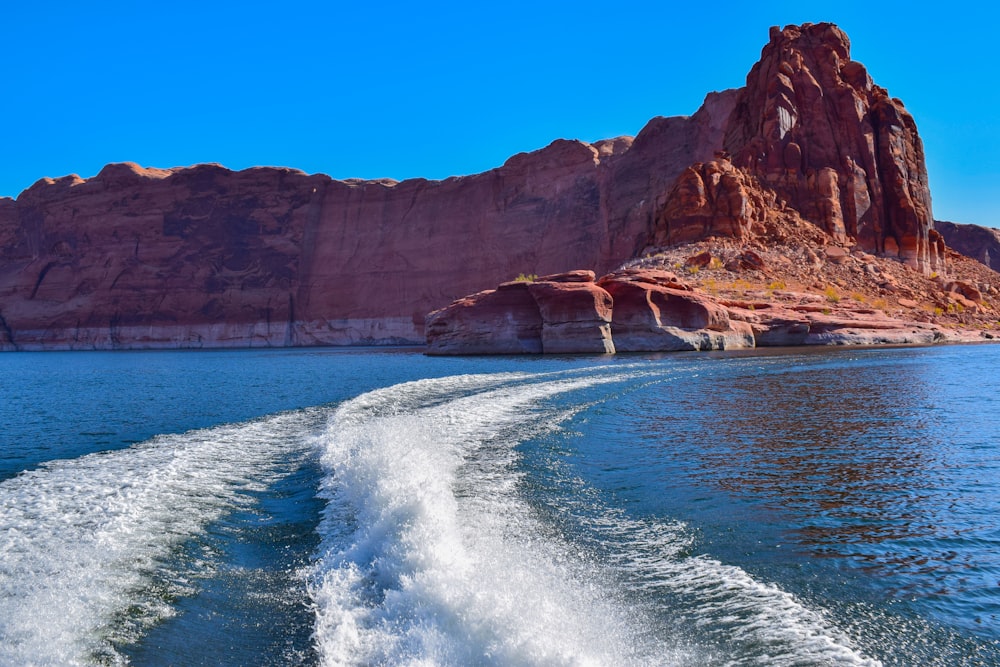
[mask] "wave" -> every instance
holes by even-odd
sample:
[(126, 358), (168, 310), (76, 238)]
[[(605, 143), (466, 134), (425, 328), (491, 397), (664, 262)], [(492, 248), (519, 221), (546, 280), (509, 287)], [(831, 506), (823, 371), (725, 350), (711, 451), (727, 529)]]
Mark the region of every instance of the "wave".
[[(636, 521), (577, 490), (566, 496), (586, 500), (588, 507), (555, 506), (556, 513), (578, 514), (587, 539), (568, 537), (532, 498), (533, 473), (521, 463), (520, 445), (546, 432), (558, 430), (586, 405), (576, 394), (604, 386), (628, 387), (668, 380), (671, 372), (646, 363), (535, 375), (513, 374), (455, 377), (408, 383), (363, 395), (338, 407), (318, 445), (325, 474), (321, 492), (328, 504), (320, 528), (322, 542), (308, 584), (316, 606), (316, 646), (323, 665), (645, 665), (668, 664), (879, 664), (860, 653), (829, 620), (773, 585), (757, 582), (748, 573), (705, 556), (687, 555), (692, 538), (682, 523)], [(705, 630), (702, 637), (685, 636), (663, 618), (687, 614), (690, 625)], [(684, 609), (663, 610), (664, 593), (688, 598)]]
[(318, 409), (282, 414), (256, 421), (155, 438), (126, 449), (53, 462), (0, 483), (0, 664), (34, 665), (117, 664), (127, 661), (114, 647), (121, 642), (134, 641), (144, 630), (174, 613), (173, 600), (192, 591), (192, 581), (211, 565), (210, 558), (172, 559), (183, 545), (224, 514), (253, 502), (248, 494), (263, 489), (288, 470), (288, 462), (311, 454), (306, 435), (319, 418)]

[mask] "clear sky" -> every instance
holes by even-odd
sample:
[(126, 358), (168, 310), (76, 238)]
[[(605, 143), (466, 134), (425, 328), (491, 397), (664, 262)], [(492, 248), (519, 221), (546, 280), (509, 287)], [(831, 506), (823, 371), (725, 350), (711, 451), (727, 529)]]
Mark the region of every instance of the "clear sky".
[(168, 2), (98, 0), (94, 2), (6, 2), (0, 10), (0, 196), (15, 196), (42, 176), (94, 175), (108, 162), (133, 161), (145, 166), (168, 167), (215, 161), (235, 170), (257, 165), (288, 166), (341, 178), (441, 178), (493, 169), (515, 153), (541, 148), (556, 138), (597, 139), (636, 134), (651, 117), (694, 114), (707, 92), (741, 86), (767, 39), (770, 25), (827, 21), (839, 24), (852, 39), (852, 56), (912, 112), (924, 140), (936, 219), (1000, 226), (1000, 71), (997, 67), (999, 10), (992, 5), (896, 2), (637, 2), (630, 0), (559, 2), (341, 2), (172, 0)]

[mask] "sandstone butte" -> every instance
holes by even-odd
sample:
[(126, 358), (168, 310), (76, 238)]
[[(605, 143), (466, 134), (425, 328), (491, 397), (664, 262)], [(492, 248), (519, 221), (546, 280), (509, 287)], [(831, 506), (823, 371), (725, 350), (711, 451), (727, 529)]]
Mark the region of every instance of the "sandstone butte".
[[(560, 139), (539, 151), (515, 155), (497, 170), (439, 181), (339, 180), (289, 169), (257, 168), (236, 172), (212, 164), (154, 170), (129, 163), (109, 165), (93, 178), (43, 178), (14, 199), (0, 199), (0, 349), (87, 349), (424, 343), (432, 353), (569, 352), (720, 348), (803, 343), (928, 342), (993, 336), (1000, 275), (952, 251), (934, 227), (922, 145), (912, 116), (852, 59), (846, 35), (831, 23), (774, 28), (743, 88), (710, 94), (692, 117), (653, 118), (638, 135), (590, 143)], [(544, 280), (511, 281), (518, 274), (546, 276)]]

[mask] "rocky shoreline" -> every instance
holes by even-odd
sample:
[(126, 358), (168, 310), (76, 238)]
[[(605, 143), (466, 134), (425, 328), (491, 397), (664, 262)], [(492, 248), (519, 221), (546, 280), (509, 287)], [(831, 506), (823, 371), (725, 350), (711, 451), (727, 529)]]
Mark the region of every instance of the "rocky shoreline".
[[(517, 280), (460, 299), (426, 317), (427, 355), (608, 353), (724, 350), (811, 345), (922, 345), (1000, 341), (998, 314), (987, 295), (1000, 295), (996, 274), (957, 255), (950, 257), (967, 279), (929, 277), (901, 264), (831, 244), (818, 253), (804, 245), (797, 250), (813, 261), (797, 259), (791, 249), (756, 250), (724, 240), (670, 248), (599, 278), (585, 270)], [(799, 280), (803, 274), (813, 278), (808, 285)], [(679, 266), (685, 278), (671, 269)]]

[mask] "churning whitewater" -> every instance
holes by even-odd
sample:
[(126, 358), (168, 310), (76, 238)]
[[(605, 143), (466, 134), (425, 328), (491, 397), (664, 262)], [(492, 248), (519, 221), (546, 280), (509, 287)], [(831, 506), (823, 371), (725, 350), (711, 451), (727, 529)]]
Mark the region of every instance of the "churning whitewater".
[[(322, 544), (308, 583), (317, 611), (315, 639), (323, 665), (482, 665), (879, 664), (861, 653), (821, 612), (809, 609), (791, 595), (710, 558), (690, 554), (692, 534), (682, 523), (637, 521), (606, 505), (576, 479), (560, 477), (558, 460), (550, 460), (549, 475), (537, 475), (521, 466), (521, 443), (559, 429), (590, 401), (602, 401), (622, 390), (672, 379), (668, 373), (643, 365), (531, 375), (503, 374), (453, 377), (407, 383), (363, 395), (339, 407), (318, 442), (325, 474), (321, 493), (328, 503), (321, 526)], [(684, 610), (662, 609), (656, 602), (665, 599), (686, 599)], [(552, 400), (573, 393), (587, 394), (574, 403)]]
[(156, 438), (123, 450), (97, 453), (70, 460), (58, 460), (0, 483), (0, 665), (60, 665), (126, 663), (116, 646), (138, 640), (148, 628), (175, 613), (170, 601), (192, 592), (193, 581), (213, 565), (209, 556), (195, 553), (188, 559), (176, 558), (179, 549), (220, 517), (252, 502), (249, 494), (266, 488), (309, 453), (305, 427), (315, 421), (315, 410), (305, 410), (251, 422)]

